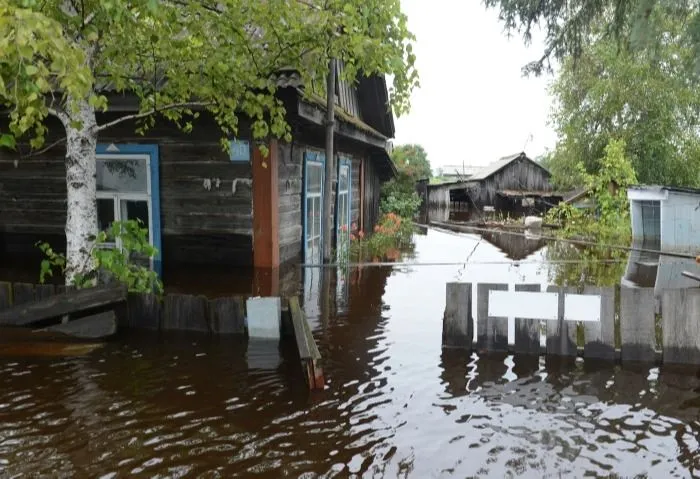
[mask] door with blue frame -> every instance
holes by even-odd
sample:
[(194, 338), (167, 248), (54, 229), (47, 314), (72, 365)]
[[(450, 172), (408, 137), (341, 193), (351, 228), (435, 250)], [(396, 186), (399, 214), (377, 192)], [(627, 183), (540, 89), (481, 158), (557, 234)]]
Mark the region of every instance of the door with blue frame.
[[(323, 263), (323, 242), (324, 238), (323, 223), (323, 206), (325, 171), (325, 155), (317, 152), (307, 151), (304, 155), (304, 193), (303, 242), (304, 262), (308, 265), (319, 265)], [(304, 270), (304, 306), (306, 314), (313, 327), (320, 317), (320, 299), (322, 275), (322, 269), (316, 266), (307, 266)]]

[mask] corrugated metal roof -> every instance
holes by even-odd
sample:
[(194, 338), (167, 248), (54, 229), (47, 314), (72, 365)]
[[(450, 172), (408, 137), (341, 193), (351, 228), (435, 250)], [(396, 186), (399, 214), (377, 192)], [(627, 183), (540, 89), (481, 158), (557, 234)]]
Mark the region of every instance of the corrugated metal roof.
[(629, 191), (630, 190), (650, 191), (654, 192), (663, 190), (686, 193), (691, 194), (700, 195), (700, 189), (685, 187), (664, 186), (656, 185), (637, 185), (628, 187)]

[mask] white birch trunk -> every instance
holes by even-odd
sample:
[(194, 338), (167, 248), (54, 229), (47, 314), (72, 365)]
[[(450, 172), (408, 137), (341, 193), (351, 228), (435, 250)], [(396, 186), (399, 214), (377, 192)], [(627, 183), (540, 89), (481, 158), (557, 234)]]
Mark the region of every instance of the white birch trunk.
[(94, 271), (95, 267), (91, 252), (97, 232), (96, 175), (96, 154), (97, 134), (95, 130), (96, 121), (95, 110), (87, 101), (81, 101), (77, 112), (71, 115), (73, 120), (80, 123), (79, 128), (73, 127), (69, 122), (65, 125), (67, 137), (66, 166), (67, 201), (67, 215), (65, 231), (67, 242), (65, 280), (67, 285), (72, 284), (77, 275), (86, 275)]

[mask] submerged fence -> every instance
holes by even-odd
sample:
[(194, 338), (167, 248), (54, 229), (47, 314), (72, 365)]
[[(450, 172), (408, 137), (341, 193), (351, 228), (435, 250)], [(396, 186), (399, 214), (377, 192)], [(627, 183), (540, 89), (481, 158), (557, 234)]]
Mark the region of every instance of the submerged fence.
[[(661, 292), (661, 315), (656, 314), (656, 302), (653, 288), (613, 287), (585, 287), (581, 292), (576, 288), (549, 286), (542, 292), (539, 284), (519, 284), (510, 292), (507, 284), (480, 283), (476, 285), (477, 315), (476, 321), (472, 318), (473, 285), (469, 283), (447, 283), (446, 306), (443, 321), (443, 347), (470, 349), (492, 352), (505, 351), (521, 354), (571, 356), (609, 360), (640, 361), (686, 364), (700, 364), (700, 289), (672, 289)], [(509, 339), (509, 321), (514, 335)]]
[[(161, 297), (150, 294), (128, 294), (127, 303), (116, 309), (120, 327), (169, 331), (186, 331), (219, 334), (246, 334), (246, 297), (235, 296), (211, 299), (201, 295), (167, 294)], [(13, 306), (30, 302), (66, 292), (66, 287), (47, 284), (36, 285), (28, 283), (18, 283), (0, 282), (0, 311)]]

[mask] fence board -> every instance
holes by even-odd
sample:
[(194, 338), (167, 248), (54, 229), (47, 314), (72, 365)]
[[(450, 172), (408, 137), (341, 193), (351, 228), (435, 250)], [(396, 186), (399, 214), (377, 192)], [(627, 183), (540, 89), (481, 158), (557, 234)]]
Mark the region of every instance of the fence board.
[(55, 286), (52, 284), (39, 284), (35, 286), (34, 293), (34, 299), (38, 300), (47, 298), (53, 296), (55, 293)]
[(7, 282), (0, 282), (0, 311), (7, 309), (11, 306), (12, 291), (12, 287), (11, 283)]
[(667, 290), (662, 293), (663, 340), (663, 363), (700, 364), (700, 289), (682, 289), (680, 290)]
[(219, 298), (209, 301), (209, 315), (210, 313), (209, 323), (213, 333), (220, 334), (245, 334), (245, 305), (243, 299), (238, 297), (228, 297), (226, 298)]
[(623, 361), (653, 361), (655, 357), (655, 301), (653, 288), (633, 288), (622, 286), (620, 292), (620, 322), (621, 344), (621, 356)]
[(153, 330), (159, 330), (161, 322), (162, 305), (158, 297), (152, 294), (132, 294), (128, 294), (127, 303), (128, 311), (127, 315), (126, 326), (131, 328)]
[(443, 319), (442, 346), (448, 348), (454, 348), (471, 349), (473, 340), (474, 331), (472, 313), (472, 283), (448, 283), (446, 286), (446, 306)]
[(210, 327), (208, 323), (207, 304), (207, 299), (203, 296), (186, 295), (176, 294), (168, 294), (165, 299), (164, 312), (162, 320), (162, 330), (169, 330), (191, 331), (202, 332), (210, 332)]
[[(515, 327), (514, 348), (516, 353), (525, 354), (539, 354), (541, 349), (540, 344), (540, 320), (532, 318), (523, 318), (515, 317)], [(541, 288), (539, 284), (521, 284), (515, 286), (515, 291), (539, 292)]]
[(583, 322), (585, 343), (584, 344), (584, 357), (611, 360), (615, 359), (615, 290), (611, 287), (604, 288), (592, 286), (586, 286), (584, 289), (584, 294), (599, 295), (601, 299), (600, 312), (600, 322), (593, 322), (589, 321)]
[(35, 299), (35, 289), (33, 284), (25, 283), (14, 283), (12, 288), (13, 292), (13, 300), (12, 304), (15, 306), (31, 302)]
[(508, 284), (503, 284), (482, 283), (477, 285), (477, 343), (479, 348), (489, 351), (507, 351), (509, 346), (508, 343), (508, 318), (496, 317), (489, 317), (488, 313), (489, 297), (489, 291), (493, 290), (504, 291), (508, 291)]
[(563, 356), (577, 356), (576, 331), (576, 323), (572, 321), (566, 321), (564, 317), (565, 294), (568, 292), (575, 292), (574, 288), (566, 288), (553, 286), (549, 286), (546, 292), (555, 292), (559, 294), (558, 309), (558, 320), (547, 320), (547, 329), (546, 350), (547, 354)]

